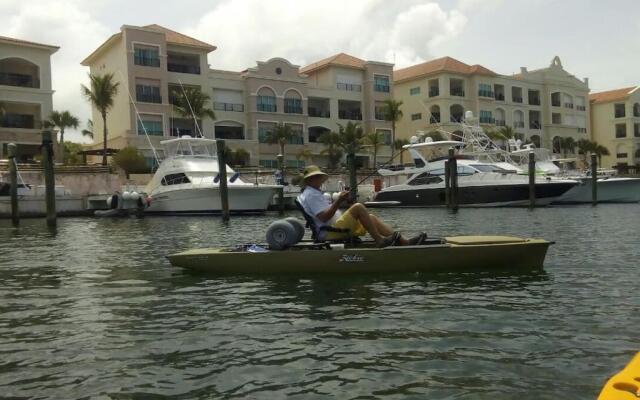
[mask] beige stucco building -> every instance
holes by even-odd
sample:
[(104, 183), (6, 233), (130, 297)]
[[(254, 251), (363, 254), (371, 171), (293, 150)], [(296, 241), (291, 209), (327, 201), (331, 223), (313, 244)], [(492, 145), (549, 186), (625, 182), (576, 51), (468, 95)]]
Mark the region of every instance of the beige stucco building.
[(602, 163), (604, 167), (640, 165), (640, 86), (635, 86), (590, 94), (592, 136), (595, 141), (604, 146), (609, 150), (610, 155), (602, 157)]
[[(157, 25), (141, 27), (125, 25), (82, 62), (94, 74), (113, 73), (122, 86), (108, 117), (109, 147), (116, 148), (131, 146), (139, 148), (148, 159), (152, 159), (151, 147), (142, 127), (146, 128), (154, 147), (158, 147), (160, 140), (187, 134), (194, 136), (199, 134), (193, 120), (176, 115), (172, 105), (174, 93), (187, 86), (197, 87), (210, 96), (217, 119), (199, 121), (200, 130), (205, 137), (225, 138), (231, 148), (243, 148), (249, 152), (251, 165), (275, 166), (278, 146), (265, 143), (265, 134), (277, 123), (289, 124), (298, 135), (285, 147), (287, 165), (299, 167), (308, 162), (326, 164), (326, 156), (321, 154), (323, 147), (317, 140), (326, 131), (338, 131), (338, 124), (345, 124), (350, 120), (360, 123), (366, 132), (380, 131), (390, 138), (390, 124), (382, 120), (380, 107), (384, 100), (391, 98), (393, 64), (362, 60), (342, 53), (301, 68), (282, 58), (273, 58), (241, 71), (228, 71), (208, 68), (207, 57), (216, 47)], [(93, 110), (96, 136), (100, 137), (102, 126), (97, 110)], [(298, 159), (304, 148), (312, 151), (311, 159)], [(389, 148), (380, 149), (381, 160), (389, 153)], [(362, 152), (363, 162), (368, 162), (369, 154)], [(95, 149), (102, 145), (96, 142)]]
[(7, 144), (12, 142), (17, 144), (19, 160), (23, 162), (31, 160), (38, 153), (42, 141), (41, 130), (43, 121), (47, 119), (52, 110), (52, 104), (51, 55), (57, 51), (59, 47), (0, 36), (0, 158), (7, 158)]
[(518, 133), (540, 146), (560, 152), (557, 138), (570, 136), (577, 140), (590, 137), (589, 105), (587, 99), (589, 90), (588, 79), (580, 80), (563, 69), (560, 59), (556, 56), (547, 68), (530, 71), (523, 67), (517, 75), (500, 75), (481, 65), (469, 65), (449, 57), (445, 57), (394, 71), (394, 99), (403, 101), (403, 117), (398, 126), (397, 137), (409, 138), (420, 131), (427, 133), (439, 128), (454, 133), (460, 131), (459, 121), (463, 118), (466, 110), (471, 110), (484, 128), (499, 129), (504, 126), (511, 126)]

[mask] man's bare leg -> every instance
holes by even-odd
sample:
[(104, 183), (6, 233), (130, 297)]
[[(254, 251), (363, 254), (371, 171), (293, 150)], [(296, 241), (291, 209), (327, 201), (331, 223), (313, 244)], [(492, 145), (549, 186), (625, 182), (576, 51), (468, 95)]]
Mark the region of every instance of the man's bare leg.
[(384, 239), (384, 237), (378, 229), (378, 223), (374, 219), (375, 217), (372, 218), (365, 206), (360, 203), (356, 203), (347, 210), (354, 218), (358, 220), (377, 243), (381, 243)]

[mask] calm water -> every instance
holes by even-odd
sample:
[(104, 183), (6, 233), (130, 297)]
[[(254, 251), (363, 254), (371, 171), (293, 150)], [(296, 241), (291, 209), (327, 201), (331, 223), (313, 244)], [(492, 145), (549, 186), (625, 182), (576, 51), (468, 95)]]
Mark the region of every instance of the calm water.
[(382, 210), (377, 213), (409, 234), (426, 226), (432, 235), (471, 233), (525, 234), (558, 241), (550, 250), (544, 272), (369, 276), (345, 278), (219, 278), (186, 274), (171, 267), (164, 257), (168, 253), (190, 247), (260, 241), (265, 227), (275, 216), (234, 218), (227, 227), (217, 218), (152, 217), (141, 220), (60, 219), (56, 233), (44, 229), (44, 220), (23, 220), (19, 230), (0, 220), (0, 397), (49, 398), (252, 398), (341, 398), (572, 399), (595, 398), (606, 378), (621, 368), (640, 347), (640, 320), (639, 259), (640, 205), (535, 209), (465, 209), (455, 216), (443, 210)]

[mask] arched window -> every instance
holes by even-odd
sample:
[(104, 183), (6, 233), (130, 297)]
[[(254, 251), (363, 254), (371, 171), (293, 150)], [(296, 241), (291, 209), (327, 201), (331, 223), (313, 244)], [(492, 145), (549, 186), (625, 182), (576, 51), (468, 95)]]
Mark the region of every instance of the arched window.
[(540, 136), (538, 135), (532, 135), (530, 138), (531, 142), (536, 146), (534, 147), (540, 148), (540, 142), (541, 144)]
[(553, 153), (557, 153), (558, 154), (562, 152), (562, 146), (561, 139), (559, 136), (555, 136), (552, 141), (552, 145)]
[(458, 123), (463, 121), (464, 115), (464, 109), (461, 105), (455, 104), (450, 106), (450, 121), (452, 122), (456, 122)]
[(40, 88), (39, 71), (39, 67), (35, 64), (25, 59), (12, 57), (0, 60), (0, 85), (35, 88)]
[(555, 107), (560, 107), (562, 101), (560, 92), (554, 92), (552, 93), (551, 94), (551, 105)]
[(431, 113), (430, 119), (430, 123), (440, 123), (441, 121), (440, 108), (438, 105), (434, 105), (430, 107), (430, 115)]
[(285, 93), (284, 102), (284, 112), (287, 113), (298, 114), (302, 114), (302, 98), (299, 92), (295, 90), (290, 89)]
[(495, 111), (495, 122), (496, 126), (504, 126), (506, 125), (506, 121), (505, 112), (503, 109), (499, 108), (498, 107)]
[(270, 112), (277, 112), (276, 99), (275, 92), (271, 88), (267, 87), (261, 87), (257, 93), (257, 111)]
[(312, 143), (317, 143), (320, 141), (320, 137), (324, 134), (330, 132), (330, 129), (320, 126), (312, 126), (308, 128), (308, 132), (309, 142)]

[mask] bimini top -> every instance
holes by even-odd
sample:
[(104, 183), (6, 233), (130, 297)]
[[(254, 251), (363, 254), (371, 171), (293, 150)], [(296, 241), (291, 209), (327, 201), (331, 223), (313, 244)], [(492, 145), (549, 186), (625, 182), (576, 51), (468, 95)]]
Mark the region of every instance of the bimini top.
[(214, 158), (217, 156), (216, 147), (216, 140), (203, 138), (194, 138), (187, 135), (179, 138), (166, 140), (160, 142), (164, 149), (166, 157), (199, 157)]

